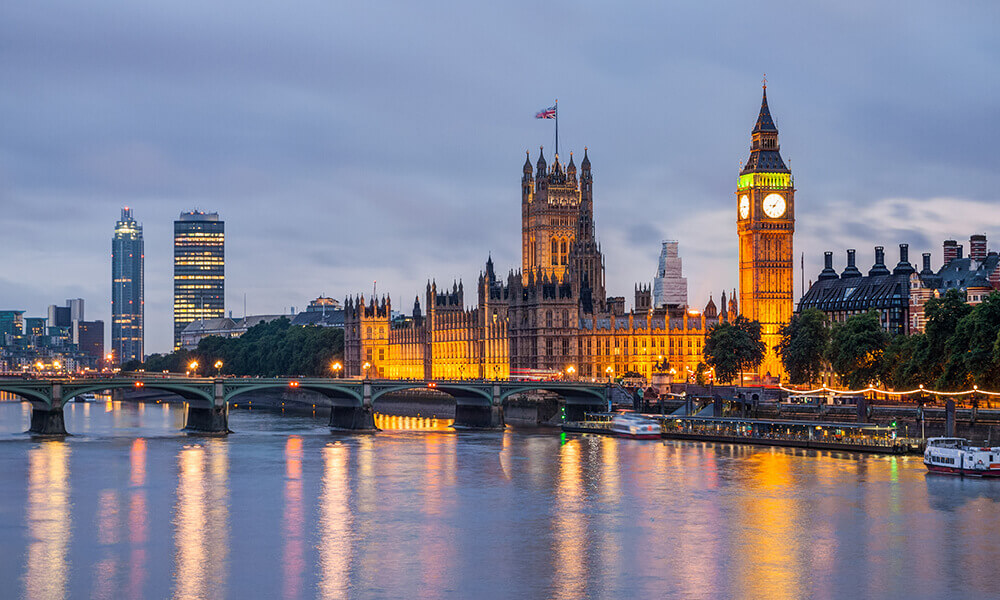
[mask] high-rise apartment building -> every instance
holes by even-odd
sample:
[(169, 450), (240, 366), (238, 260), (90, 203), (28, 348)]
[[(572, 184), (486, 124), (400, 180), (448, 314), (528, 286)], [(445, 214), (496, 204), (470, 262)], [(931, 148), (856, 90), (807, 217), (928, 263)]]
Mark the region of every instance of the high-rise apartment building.
[(224, 221), (220, 220), (218, 213), (207, 213), (199, 211), (181, 212), (179, 219), (174, 222), (174, 348), (180, 348), (180, 333), (187, 325), (196, 320), (223, 317), (225, 310)]
[(131, 207), (124, 207), (121, 212), (121, 219), (116, 223), (112, 246), (112, 317), (111, 348), (112, 360), (120, 364), (133, 360), (143, 361), (144, 355), (144, 246), (142, 226), (134, 220)]

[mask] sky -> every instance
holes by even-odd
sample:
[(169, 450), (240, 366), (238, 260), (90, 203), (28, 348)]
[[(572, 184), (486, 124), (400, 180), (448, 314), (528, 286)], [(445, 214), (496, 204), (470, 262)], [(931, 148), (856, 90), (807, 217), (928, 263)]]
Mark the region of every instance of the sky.
[(796, 183), (796, 263), (804, 252), (806, 284), (821, 270), (823, 250), (833, 250), (837, 269), (844, 268), (846, 248), (857, 248), (860, 268), (871, 266), (874, 245), (885, 245), (888, 263), (898, 261), (898, 243), (909, 243), (912, 263), (928, 251), (939, 268), (942, 240), (986, 233), (992, 249), (1000, 249), (1000, 101), (1000, 2), (896, 1), (623, 2), (332, 2), (47, 0), (0, 5), (0, 309), (21, 309), (36, 317), (68, 298), (85, 297), (88, 319), (103, 319), (110, 330), (110, 250), (114, 223), (127, 205), (144, 226), (146, 261), (146, 352), (168, 351), (172, 343), (172, 223), (183, 210), (218, 211), (226, 223), (226, 306), (235, 314), (264, 314), (300, 310), (317, 296), (387, 293), (396, 308), (408, 311), (428, 280), (474, 282), (490, 252), (501, 273), (520, 266), (520, 178), (526, 150), (553, 159), (553, 122), (532, 117), (559, 98), (561, 154), (588, 152), (593, 165), (596, 227), (605, 254), (608, 293), (631, 299), (635, 282), (651, 283), (662, 239), (678, 239), (692, 307), (737, 286), (736, 177), (746, 158), (766, 72), (769, 105)]

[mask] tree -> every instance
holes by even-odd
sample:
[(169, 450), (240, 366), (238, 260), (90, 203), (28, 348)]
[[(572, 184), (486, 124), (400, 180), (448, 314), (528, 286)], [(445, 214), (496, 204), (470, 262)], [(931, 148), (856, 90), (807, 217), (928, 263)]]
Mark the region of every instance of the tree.
[(833, 328), (827, 355), (833, 369), (844, 385), (853, 388), (866, 386), (878, 380), (881, 369), (881, 360), (889, 342), (889, 335), (881, 326), (879, 313), (873, 310), (866, 313), (851, 316), (843, 324), (837, 325)]
[(144, 365), (147, 371), (166, 371), (184, 373), (193, 359), (199, 363), (199, 373), (203, 375), (215, 373), (212, 365), (221, 360), (223, 364), (221, 371), (226, 374), (242, 376), (329, 376), (331, 363), (335, 360), (343, 360), (343, 329), (311, 326), (291, 326), (288, 319), (281, 318), (267, 323), (262, 323), (250, 328), (240, 338), (227, 338), (212, 336), (201, 339), (196, 351), (181, 350), (165, 355), (154, 354), (148, 357)]
[(810, 383), (818, 379), (822, 371), (830, 336), (829, 326), (824, 313), (817, 309), (809, 308), (793, 316), (790, 322), (781, 327), (781, 342), (774, 348), (780, 357), (791, 382), (799, 384)]
[(704, 349), (704, 354), (707, 364), (714, 368), (716, 376), (722, 381), (735, 381), (742, 371), (756, 369), (762, 361), (767, 347), (761, 340), (761, 327), (759, 321), (751, 321), (740, 315), (731, 323), (718, 323), (709, 330)]
[(995, 388), (1000, 385), (1000, 361), (996, 360), (995, 348), (1000, 330), (1000, 294), (994, 292), (959, 320), (952, 335), (946, 345), (948, 358), (944, 372), (939, 380), (941, 385), (947, 389), (969, 388), (973, 383), (985, 388)]

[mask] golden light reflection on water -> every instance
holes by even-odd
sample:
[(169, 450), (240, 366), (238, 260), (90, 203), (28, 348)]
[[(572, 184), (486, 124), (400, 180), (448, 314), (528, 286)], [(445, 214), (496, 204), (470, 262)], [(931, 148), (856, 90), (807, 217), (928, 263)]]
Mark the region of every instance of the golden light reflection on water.
[(446, 495), (454, 489), (457, 466), (456, 446), (457, 436), (443, 433), (428, 433), (424, 438), (424, 457), (422, 491), (423, 499), (421, 537), (425, 541), (420, 551), (420, 582), (418, 598), (436, 598), (447, 584), (450, 569), (454, 564), (454, 551), (446, 526), (452, 506)]
[(403, 430), (426, 431), (450, 431), (453, 419), (442, 419), (427, 417), (415, 417), (391, 415), (375, 413), (374, 417), (376, 426), (380, 429), (385, 430)]
[(25, 569), (25, 595), (29, 599), (67, 598), (67, 577), (71, 570), (67, 555), (71, 537), (71, 523), (72, 507), (70, 503), (69, 466), (70, 449), (64, 441), (46, 441), (28, 451), (28, 494), (26, 512), (29, 537)]
[(581, 470), (580, 439), (573, 439), (560, 446), (558, 479), (555, 492), (556, 498), (554, 529), (554, 565), (553, 598), (582, 598), (587, 592), (586, 558), (587, 554), (586, 524), (583, 513), (584, 493)]
[(303, 454), (302, 439), (296, 436), (290, 436), (286, 441), (285, 450), (286, 472), (284, 494), (284, 554), (283, 558), (284, 594), (285, 598), (296, 598), (300, 596), (302, 577), (305, 569), (304, 546), (304, 514), (303, 501), (302, 458)]
[(175, 512), (175, 544), (174, 599), (194, 599), (224, 596), (229, 542), (228, 529), (228, 447), (223, 440), (208, 440), (204, 446), (197, 444), (185, 446), (178, 455), (179, 474)]
[(148, 534), (148, 512), (144, 487), (146, 468), (146, 443), (144, 439), (138, 437), (133, 443), (130, 453), (131, 479), (132, 487), (128, 518), (128, 530), (130, 550), (129, 562), (128, 597), (133, 598), (141, 598), (146, 576), (146, 546)]
[(740, 496), (737, 506), (730, 506), (731, 513), (741, 515), (743, 539), (739, 540), (740, 550), (737, 554), (739, 587), (750, 598), (801, 598), (806, 596), (800, 578), (807, 569), (801, 562), (799, 539), (798, 507), (791, 492), (791, 461), (802, 460), (783, 451), (762, 450), (747, 458), (749, 495)]
[(320, 598), (335, 600), (349, 598), (350, 567), (352, 552), (352, 538), (350, 534), (353, 522), (353, 517), (349, 502), (350, 498), (350, 449), (344, 444), (329, 444), (323, 448), (324, 471), (319, 509), (320, 517), (319, 566), (318, 594)]

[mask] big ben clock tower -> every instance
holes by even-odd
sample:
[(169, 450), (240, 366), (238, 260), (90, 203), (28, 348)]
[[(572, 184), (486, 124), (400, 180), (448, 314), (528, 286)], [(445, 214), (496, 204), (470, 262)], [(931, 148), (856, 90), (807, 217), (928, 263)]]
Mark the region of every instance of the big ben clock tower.
[(761, 322), (762, 340), (767, 348), (759, 371), (760, 375), (780, 376), (785, 372), (774, 348), (780, 341), (779, 328), (791, 319), (793, 308), (793, 277), (794, 181), (779, 152), (778, 133), (768, 107), (765, 82), (760, 112), (752, 134), (751, 154), (739, 177), (736, 194), (737, 202), (737, 226), (739, 238), (739, 297), (741, 313), (747, 318)]

